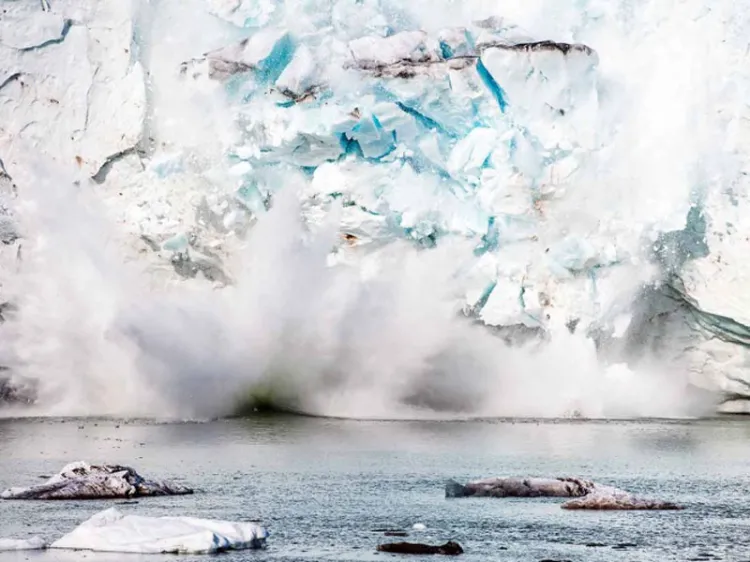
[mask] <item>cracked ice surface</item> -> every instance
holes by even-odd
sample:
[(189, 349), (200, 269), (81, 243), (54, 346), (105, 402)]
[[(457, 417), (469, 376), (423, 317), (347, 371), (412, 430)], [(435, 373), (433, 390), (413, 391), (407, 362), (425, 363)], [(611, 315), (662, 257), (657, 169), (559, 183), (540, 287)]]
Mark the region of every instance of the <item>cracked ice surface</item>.
[[(244, 75), (234, 78), (239, 119), (245, 130), (244, 142), (231, 151), (232, 158), (248, 164), (244, 189), (268, 192), (274, 188), (262, 179), (267, 167), (285, 167), (304, 171), (310, 178), (305, 194), (313, 202), (342, 196), (346, 203), (345, 216), (357, 224), (356, 235), (364, 243), (384, 236), (382, 224), (355, 218), (363, 212), (387, 219), (389, 236), (405, 238), (430, 247), (445, 235), (477, 239), (476, 253), (483, 265), (466, 300), (481, 320), (494, 325), (516, 324), (545, 328), (553, 311), (584, 319), (583, 329), (615, 317), (623, 303), (607, 294), (610, 283), (630, 282), (633, 292), (650, 275), (639, 259), (641, 238), (651, 229), (678, 222), (689, 205), (684, 202), (636, 230), (625, 228), (629, 218), (605, 201), (590, 201), (596, 208), (576, 209), (594, 187), (589, 176), (607, 136), (599, 133), (598, 53), (586, 46), (529, 39), (529, 35), (499, 20), (478, 21), (464, 28), (445, 28), (431, 34), (421, 30), (349, 29), (349, 23), (337, 19), (335, 9), (327, 23), (335, 32), (324, 37), (315, 33), (297, 34), (291, 42), (289, 20), (278, 16), (259, 35), (266, 37), (251, 57), (248, 42), (241, 49), (209, 53), (207, 59), (242, 65)], [(482, 304), (471, 295), (484, 295)]]
[(195, 0), (177, 2), (52, 2), (50, 11), (31, 0), (19, 0), (5, 6), (0, 25), (0, 151), (8, 194), (27, 172), (21, 154), (28, 145), (80, 178), (94, 178), (111, 217), (121, 226), (127, 255), (147, 261), (162, 276), (205, 277), (221, 286), (231, 282), (230, 257), (282, 187), (301, 185), (306, 220), (317, 222), (334, 202), (342, 203), (339, 231), (347, 242), (336, 259), (367, 265), (380, 249), (401, 240), (425, 250), (461, 239), (472, 247), (459, 269), (464, 311), (509, 339), (571, 331), (594, 340), (604, 363), (651, 364), (732, 396), (750, 396), (746, 349), (750, 339), (750, 306), (742, 291), (748, 276), (742, 258), (750, 230), (747, 217), (745, 37), (749, 18), (728, 1), (708, 9), (698, 0), (672, 3), (587, 0), (574, 8), (543, 0), (499, 6), (481, 1), (400, 4), (383, 0)]
[(79, 2), (53, 3), (53, 11), (44, 11), (39, 2), (24, 0), (3, 4), (3, 16), (0, 20), (0, 136), (11, 139), (11, 150), (3, 155), (5, 166), (14, 167), (13, 143), (18, 141), (31, 144), (42, 154), (70, 169), (78, 167), (89, 176), (94, 176), (111, 157), (135, 148), (140, 140), (146, 102), (143, 69), (133, 49), (134, 24), (128, 2)]

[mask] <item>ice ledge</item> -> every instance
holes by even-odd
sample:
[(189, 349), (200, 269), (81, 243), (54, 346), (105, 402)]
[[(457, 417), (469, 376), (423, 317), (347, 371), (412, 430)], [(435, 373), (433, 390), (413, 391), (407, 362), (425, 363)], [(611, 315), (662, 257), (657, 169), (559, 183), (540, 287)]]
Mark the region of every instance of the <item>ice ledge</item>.
[(511, 497), (536, 498), (544, 497), (573, 498), (561, 505), (561, 509), (576, 510), (678, 510), (683, 508), (671, 502), (641, 498), (617, 488), (578, 478), (563, 477), (559, 478), (504, 478), (500, 477), (475, 481), (462, 485), (452, 480), (447, 481), (445, 489), (446, 498), (481, 497), (507, 498)]
[(41, 550), (47, 548), (47, 543), (41, 537), (35, 536), (28, 539), (16, 539), (0, 538), (0, 552), (14, 551)]

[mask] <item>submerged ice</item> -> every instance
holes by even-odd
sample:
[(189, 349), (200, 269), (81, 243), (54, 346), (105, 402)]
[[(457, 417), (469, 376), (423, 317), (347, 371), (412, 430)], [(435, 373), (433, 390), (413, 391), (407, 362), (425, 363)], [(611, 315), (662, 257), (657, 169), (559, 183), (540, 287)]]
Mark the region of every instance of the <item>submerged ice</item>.
[[(427, 411), (466, 415), (686, 415), (728, 398), (732, 408), (750, 395), (746, 366), (750, 313), (743, 291), (747, 193), (745, 166), (745, 43), (749, 17), (727, 2), (706, 10), (703, 2), (683, 0), (676, 9), (654, 1), (585, 2), (566, 8), (550, 0), (493, 5), (482, 1), (399, 4), (385, 0), (291, 0), (81, 2), (77, 8), (19, 0), (1, 21), (0, 69), (0, 146), (0, 185), (10, 233), (4, 248), (3, 299), (18, 301), (18, 312), (2, 327), (12, 374), (0, 396), (17, 396), (24, 380), (40, 381), (38, 402), (65, 412), (208, 415), (267, 405), (323, 414), (363, 416), (422, 415)], [(715, 395), (696, 408), (686, 387), (699, 387)], [(78, 190), (62, 191), (56, 183), (77, 184)], [(76, 72), (61, 71), (73, 59)]]

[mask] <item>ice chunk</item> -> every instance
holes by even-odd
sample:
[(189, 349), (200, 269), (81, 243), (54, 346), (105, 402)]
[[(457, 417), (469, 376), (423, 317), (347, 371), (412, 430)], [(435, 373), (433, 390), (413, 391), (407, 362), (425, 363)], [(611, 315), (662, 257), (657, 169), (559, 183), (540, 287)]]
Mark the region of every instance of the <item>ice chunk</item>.
[(430, 41), (428, 35), (422, 31), (412, 31), (399, 33), (386, 37), (379, 37), (373, 36), (360, 38), (350, 42), (349, 46), (353, 57), (361, 68), (372, 68), (390, 65), (401, 61), (420, 62), (437, 61), (441, 59), (435, 48), (434, 40)]
[(511, 105), (529, 110), (533, 108), (538, 110), (546, 106), (566, 110), (571, 109), (578, 100), (575, 94), (581, 92), (585, 94), (595, 87), (595, 75), (592, 71), (598, 63), (598, 58), (593, 50), (583, 45), (572, 45), (545, 41), (544, 42), (513, 44), (498, 44), (486, 48), (482, 54), (481, 61), (495, 82), (501, 86), (508, 95), (508, 101)]
[(639, 498), (632, 495), (627, 492), (614, 488), (604, 487), (582, 497), (571, 500), (562, 504), (562, 509), (575, 510), (679, 510), (683, 508), (675, 503), (658, 500)]
[(288, 65), (281, 74), (276, 82), (276, 86), (283, 92), (288, 92), (298, 97), (313, 87), (317, 85), (316, 80), (318, 76), (318, 65), (310, 48), (305, 45), (301, 45)]
[(616, 317), (614, 321), (614, 327), (613, 338), (622, 338), (626, 333), (631, 323), (632, 319), (632, 314), (621, 314)]
[(148, 170), (154, 173), (160, 178), (164, 178), (171, 175), (183, 172), (185, 167), (184, 156), (181, 152), (175, 152), (173, 153), (163, 153), (151, 159), (148, 166)]
[(114, 507), (95, 515), (68, 534), (51, 544), (49, 548), (85, 550), (109, 552), (156, 554), (161, 553), (214, 553), (232, 550), (263, 548), (268, 535), (265, 529), (254, 523), (201, 519), (189, 517), (151, 517), (135, 515), (124, 515)]
[(176, 253), (185, 252), (189, 249), (190, 243), (188, 235), (184, 233), (180, 233), (163, 242), (162, 247), (165, 250), (170, 251)]
[(8, 500), (34, 499), (39, 500), (118, 498), (191, 494), (192, 490), (182, 485), (164, 482), (146, 480), (131, 468), (113, 465), (92, 465), (79, 461), (65, 466), (60, 473), (56, 474), (43, 484), (26, 488), (12, 488), (0, 493), (0, 498)]
[(358, 118), (348, 120), (334, 129), (341, 135), (341, 144), (345, 152), (359, 152), (366, 158), (379, 159), (391, 153), (395, 148), (395, 136), (394, 131), (385, 129), (376, 115), (363, 115), (358, 113)]
[(477, 175), (481, 169), (485, 166), (491, 155), (497, 143), (498, 135), (497, 131), (493, 129), (482, 127), (478, 127), (470, 132), (466, 137), (457, 143), (452, 152), (448, 161), (448, 169), (453, 173), (461, 172), (465, 174), (469, 173)]
[(216, 78), (225, 78), (235, 73), (253, 70), (262, 81), (273, 82), (281, 76), (287, 66), (292, 60), (295, 50), (294, 40), (285, 28), (264, 28), (236, 44), (212, 51), (206, 55), (211, 67), (210, 76)]
[(0, 538), (0, 552), (7, 551), (40, 550), (46, 548), (48, 544), (41, 537), (35, 536), (28, 539), (16, 539)]
[(471, 482), (464, 486), (450, 479), (446, 484), (445, 493), (447, 498), (473, 497), (496, 497), (500, 498), (513, 497), (553, 497), (576, 498), (562, 504), (562, 509), (623, 510), (667, 510), (682, 509), (677, 505), (670, 502), (639, 498), (617, 488), (578, 478), (514, 478), (493, 478)]
[[(597, 73), (598, 57), (595, 51), (584, 45), (574, 45), (546, 41), (530, 43), (510, 44), (494, 44), (485, 48), (477, 65), (477, 69), (487, 89), (491, 93), (501, 110), (506, 111), (544, 147), (577, 145), (591, 146), (594, 133), (595, 116), (598, 106)], [(534, 149), (539, 154), (539, 146)]]
[(438, 33), (438, 37), (440, 48), (442, 58), (447, 59), (458, 57), (462, 57), (475, 55), (475, 50), (469, 40), (469, 33), (467, 29), (463, 28), (447, 28), (442, 30)]

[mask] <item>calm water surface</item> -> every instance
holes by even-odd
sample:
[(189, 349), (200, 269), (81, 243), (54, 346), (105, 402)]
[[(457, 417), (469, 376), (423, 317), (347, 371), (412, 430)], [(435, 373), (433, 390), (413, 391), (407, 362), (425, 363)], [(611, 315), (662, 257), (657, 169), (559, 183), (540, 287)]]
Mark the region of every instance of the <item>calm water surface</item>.
[[(426, 525), (427, 531), (411, 532), (408, 540), (431, 542), (458, 541), (465, 549), (464, 561), (540, 561), (546, 559), (588, 562), (721, 560), (750, 562), (750, 424), (746, 420), (726, 419), (691, 422), (361, 422), (301, 418), (263, 417), (249, 419), (183, 424), (161, 424), (137, 421), (49, 420), (0, 420), (0, 488), (35, 484), (73, 460), (130, 464), (145, 475), (182, 480), (198, 489), (194, 496), (144, 499), (136, 505), (119, 505), (123, 511), (148, 515), (184, 515), (235, 520), (261, 520), (271, 533), (267, 550), (219, 555), (221, 562), (273, 560), (286, 561), (380, 561), (404, 557), (375, 553), (376, 544), (392, 540), (373, 530), (384, 527), (410, 529), (416, 522)], [(679, 512), (567, 512), (553, 499), (445, 499), (443, 485), (447, 477), (462, 481), (496, 475), (586, 477), (640, 494), (678, 502), (688, 508)], [(0, 536), (23, 538), (37, 533), (52, 541), (100, 510), (122, 502), (110, 501), (68, 502), (5, 502), (0, 502)], [(211, 559), (206, 556), (140, 556), (51, 551), (0, 555), (0, 561), (178, 561)]]

